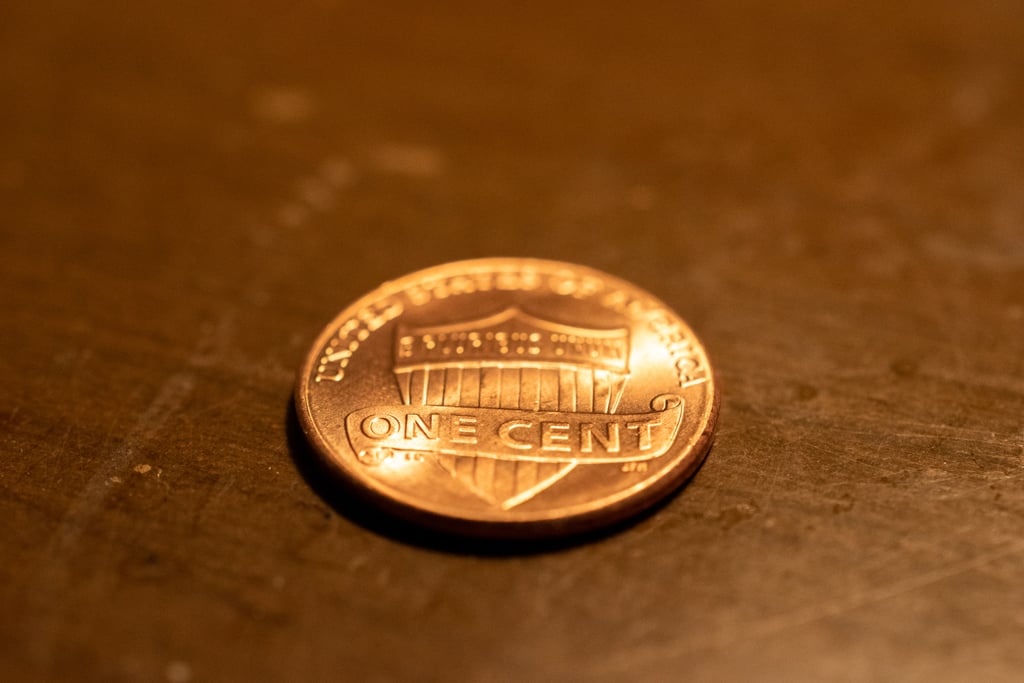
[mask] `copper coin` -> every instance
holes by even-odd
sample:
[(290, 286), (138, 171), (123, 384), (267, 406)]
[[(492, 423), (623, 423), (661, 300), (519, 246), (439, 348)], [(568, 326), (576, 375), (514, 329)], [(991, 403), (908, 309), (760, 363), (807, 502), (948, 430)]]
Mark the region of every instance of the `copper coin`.
[(590, 268), (544, 260), (496, 258), (451, 263), (423, 270), (380, 286), (341, 312), (318, 337), (297, 379), (296, 406), (302, 428), (319, 456), (368, 500), (402, 518), (450, 532), (492, 537), (531, 538), (580, 532), (634, 515), (680, 486), (700, 465), (709, 447), (717, 412), (716, 386), (704, 348), (687, 325), (662, 302), (633, 285)]

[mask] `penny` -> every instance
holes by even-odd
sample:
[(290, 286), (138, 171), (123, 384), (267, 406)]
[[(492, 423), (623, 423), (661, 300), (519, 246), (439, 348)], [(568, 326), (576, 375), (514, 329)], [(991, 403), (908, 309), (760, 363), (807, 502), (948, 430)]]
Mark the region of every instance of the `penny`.
[(380, 286), (341, 312), (318, 337), (299, 375), (295, 397), (298, 419), (310, 443), (325, 464), (366, 501), (408, 521), (455, 533), (490, 537), (533, 538), (582, 532), (635, 515), (679, 487), (699, 467), (710, 445), (717, 412), (717, 390), (705, 350), (687, 324), (661, 301), (627, 282), (586, 267), (543, 260), (500, 258), (457, 262), (426, 269)]

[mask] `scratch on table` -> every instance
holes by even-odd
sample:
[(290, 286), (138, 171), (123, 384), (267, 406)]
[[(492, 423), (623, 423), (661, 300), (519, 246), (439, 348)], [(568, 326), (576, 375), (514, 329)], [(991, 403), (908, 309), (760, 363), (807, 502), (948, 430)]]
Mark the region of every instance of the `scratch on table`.
[(658, 662), (691, 656), (700, 652), (726, 649), (734, 645), (768, 638), (830, 618), (838, 617), (864, 607), (893, 599), (947, 580), (969, 571), (982, 568), (998, 560), (1024, 552), (1024, 540), (1017, 540), (996, 549), (877, 587), (854, 591), (850, 594), (829, 599), (774, 616), (756, 620), (703, 638), (695, 638), (690, 634), (658, 644), (632, 649), (609, 661), (595, 662), (593, 667), (603, 673), (634, 671), (638, 668)]
[(776, 458), (776, 461), (770, 475), (769, 482), (766, 493), (766, 500), (771, 501), (777, 484), (779, 481), (783, 466), (783, 458)]
[(52, 538), (51, 554), (60, 556), (73, 545), (90, 519), (99, 507), (107, 491), (105, 482), (125, 469), (132, 458), (140, 448), (153, 438), (172, 416), (178, 412), (194, 388), (195, 378), (191, 373), (176, 373), (164, 381), (154, 398), (130, 430), (120, 446), (98, 467), (79, 495), (72, 502)]
[[(1016, 437), (1012, 435), (1003, 436), (990, 430), (986, 430), (955, 427), (944, 425), (928, 425), (923, 423), (918, 426), (933, 428), (936, 432), (886, 432), (882, 430), (867, 430), (829, 426), (830, 431), (839, 431), (850, 434), (868, 436), (886, 436), (907, 439), (936, 439), (967, 442), (984, 445), (1013, 445)], [(978, 436), (958, 436), (942, 432), (942, 430), (954, 431), (958, 433), (969, 432), (975, 432)]]
[[(59, 459), (65, 452), (72, 436), (79, 428), (83, 401), (72, 401), (72, 408), (61, 416), (61, 422), (65, 423), (65, 428), (55, 449), (32, 454), (23, 459), (24, 465), (15, 483), (21, 482), (32, 474), (35, 468), (45, 462)], [(53, 360), (55, 368), (65, 373), (63, 381), (60, 385), (69, 396), (76, 397), (80, 394), (81, 375), (86, 364), (93, 356), (93, 350), (86, 348), (66, 351), (57, 354)], [(12, 422), (19, 409), (15, 407), (7, 418)], [(70, 370), (64, 371), (63, 366), (72, 361), (75, 363)]]
[[(127, 469), (136, 453), (155, 437), (173, 416), (178, 413), (194, 389), (195, 377), (189, 372), (179, 372), (168, 377), (159, 388), (154, 397), (129, 431), (119, 447), (101, 462), (80, 492), (71, 502), (52, 536), (44, 557), (48, 558), (43, 567), (33, 574), (36, 587), (28, 592), (46, 601), (59, 601), (71, 579), (69, 568), (72, 554), (88, 524), (101, 508), (104, 500), (111, 490), (110, 483), (123, 481), (119, 475)], [(52, 624), (38, 630), (40, 636), (35, 643), (35, 655), (42, 661), (49, 661), (58, 613), (48, 614)]]
[(980, 482), (970, 486), (960, 486), (954, 491), (943, 492), (936, 495), (935, 500), (942, 501), (968, 498), (976, 496), (980, 492), (990, 492), (997, 483), (1002, 484), (1019, 481), (1024, 478), (1024, 472), (1020, 472), (1013, 474), (1006, 474), (1002, 472), (1000, 476), (988, 477)]
[(218, 481), (216, 488), (206, 499), (202, 505), (196, 507), (195, 513), (192, 519), (192, 524), (193, 528), (198, 528), (207, 511), (215, 506), (220, 499), (234, 486), (236, 479), (235, 475), (230, 475), (225, 478), (223, 482)]
[(939, 434), (899, 432), (891, 435), (898, 438), (910, 438), (917, 439), (921, 438), (934, 439), (938, 438), (943, 440), (960, 441), (978, 444), (984, 444), (1007, 445), (1011, 443), (1012, 439), (1006, 439), (995, 436), (991, 438), (984, 438), (965, 436), (956, 436)]

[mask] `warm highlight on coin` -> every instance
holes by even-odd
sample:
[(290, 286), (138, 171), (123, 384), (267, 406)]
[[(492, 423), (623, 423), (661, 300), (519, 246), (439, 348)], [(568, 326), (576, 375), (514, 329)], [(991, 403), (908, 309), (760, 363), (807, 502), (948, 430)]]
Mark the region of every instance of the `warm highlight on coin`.
[(427, 269), (385, 284), (348, 307), (321, 333), (300, 373), (296, 390), (296, 406), (301, 426), (319, 456), (370, 502), (400, 517), (449, 532), (495, 537), (528, 538), (575, 533), (618, 521), (645, 509), (678, 487), (699, 467), (710, 445), (717, 411), (716, 387), (704, 349), (688, 326), (659, 300), (631, 284), (589, 268), (544, 260), (497, 258), (452, 263)]

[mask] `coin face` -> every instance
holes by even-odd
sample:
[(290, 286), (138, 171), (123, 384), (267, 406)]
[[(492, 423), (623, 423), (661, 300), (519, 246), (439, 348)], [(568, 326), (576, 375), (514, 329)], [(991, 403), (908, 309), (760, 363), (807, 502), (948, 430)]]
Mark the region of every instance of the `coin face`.
[(717, 411), (716, 387), (705, 351), (689, 327), (659, 300), (629, 283), (585, 267), (543, 260), (500, 258), (458, 262), (427, 269), (382, 285), (341, 312), (318, 337), (298, 377), (295, 400), (299, 421), (315, 452), (369, 503), (408, 520), (450, 532), (493, 537), (525, 538), (561, 535), (592, 529), (639, 512), (681, 485), (698, 467), (709, 448)]

